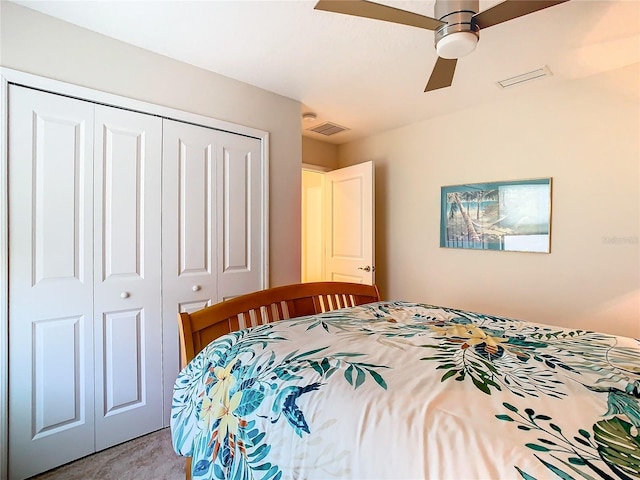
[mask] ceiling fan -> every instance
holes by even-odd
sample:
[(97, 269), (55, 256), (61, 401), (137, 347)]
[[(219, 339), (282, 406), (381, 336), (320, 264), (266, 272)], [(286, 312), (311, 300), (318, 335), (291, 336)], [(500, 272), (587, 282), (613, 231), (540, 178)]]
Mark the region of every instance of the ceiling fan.
[(430, 91), (450, 86), (453, 80), (457, 59), (470, 53), (474, 50), (478, 41), (480, 30), (568, 1), (569, 0), (506, 0), (478, 13), (480, 0), (436, 0), (434, 10), (437, 19), (389, 6), (365, 0), (319, 0), (314, 8), (320, 10), (386, 21), (435, 31), (435, 45), (438, 55), (437, 61), (424, 91)]

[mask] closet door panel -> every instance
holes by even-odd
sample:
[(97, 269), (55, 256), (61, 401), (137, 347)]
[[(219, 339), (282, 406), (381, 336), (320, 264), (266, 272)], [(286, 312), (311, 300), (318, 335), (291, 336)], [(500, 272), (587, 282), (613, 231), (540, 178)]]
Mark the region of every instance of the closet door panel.
[(169, 424), (172, 390), (180, 364), (178, 326), (178, 313), (182, 311), (193, 311), (214, 303), (217, 299), (216, 260), (215, 250), (216, 214), (216, 130), (170, 120), (164, 120), (163, 177), (163, 295), (164, 331), (165, 425)]
[(96, 105), (95, 150), (95, 261), (94, 265), (96, 382), (96, 449), (100, 450), (158, 429), (162, 427), (162, 375), (161, 258), (161, 177), (162, 119), (153, 116)]
[(93, 104), (16, 86), (11, 86), (9, 97), (9, 217), (10, 269), (9, 284), (9, 446), (10, 478), (24, 478), (94, 452), (93, 330), (92, 317), (93, 280), (92, 276), (93, 226), (92, 196), (93, 188), (92, 140), (93, 132)]
[(218, 196), (218, 296), (220, 301), (264, 288), (263, 282), (266, 247), (263, 241), (264, 223), (263, 172), (260, 140), (240, 135), (223, 132), (218, 132), (218, 174), (220, 178)]

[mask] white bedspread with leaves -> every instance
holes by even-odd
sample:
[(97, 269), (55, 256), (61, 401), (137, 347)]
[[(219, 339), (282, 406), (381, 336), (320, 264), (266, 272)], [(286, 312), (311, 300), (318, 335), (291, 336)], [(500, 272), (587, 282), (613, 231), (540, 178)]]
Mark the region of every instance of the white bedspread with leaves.
[(580, 330), (571, 330), (451, 309), (398, 301), (377, 303), (269, 324), (224, 335), (205, 348), (179, 375), (175, 383), (171, 423), (174, 450), (180, 455), (193, 456), (193, 479), (551, 479), (640, 478), (640, 340)]

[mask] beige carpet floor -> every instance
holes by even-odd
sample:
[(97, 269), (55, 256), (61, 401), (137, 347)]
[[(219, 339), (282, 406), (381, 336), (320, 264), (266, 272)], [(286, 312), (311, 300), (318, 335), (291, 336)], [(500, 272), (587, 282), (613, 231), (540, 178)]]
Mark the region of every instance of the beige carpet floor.
[(185, 478), (185, 459), (176, 455), (171, 445), (170, 430), (167, 428), (83, 458), (32, 478), (34, 480), (91, 480), (95, 479), (104, 480), (181, 480)]

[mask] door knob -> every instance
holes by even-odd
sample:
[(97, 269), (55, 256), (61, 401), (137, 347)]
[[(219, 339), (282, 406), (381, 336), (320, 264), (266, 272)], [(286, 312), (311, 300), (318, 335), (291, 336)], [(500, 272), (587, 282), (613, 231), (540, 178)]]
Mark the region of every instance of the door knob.
[(194, 285), (192, 288), (193, 291), (196, 292), (200, 290), (202, 288), (198, 285)]
[(128, 298), (130, 296), (129, 292), (125, 292), (127, 291), (123, 292), (120, 295), (121, 298), (124, 299)]
[(366, 272), (368, 272), (372, 271), (372, 268), (370, 266), (366, 266), (364, 267), (358, 267), (358, 269), (363, 270)]

